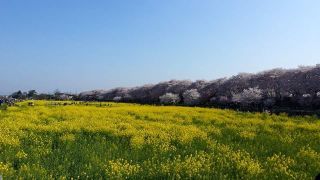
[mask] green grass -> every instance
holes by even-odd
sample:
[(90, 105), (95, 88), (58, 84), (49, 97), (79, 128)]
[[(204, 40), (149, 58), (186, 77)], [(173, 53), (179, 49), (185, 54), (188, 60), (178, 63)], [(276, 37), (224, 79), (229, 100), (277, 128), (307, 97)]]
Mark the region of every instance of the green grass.
[(6, 179), (102, 179), (228, 179), (313, 179), (320, 171), (320, 120), (315, 117), (289, 117), (283, 114), (278, 116), (258, 113), (246, 113), (227, 110), (200, 108), (165, 106), (154, 106), (114, 103), (92, 103), (85, 105), (52, 106), (50, 102), (42, 101), (36, 101), (34, 107), (27, 106), (27, 102), (20, 103), (18, 107), (10, 107), (6, 110), (0, 110), (0, 174)]

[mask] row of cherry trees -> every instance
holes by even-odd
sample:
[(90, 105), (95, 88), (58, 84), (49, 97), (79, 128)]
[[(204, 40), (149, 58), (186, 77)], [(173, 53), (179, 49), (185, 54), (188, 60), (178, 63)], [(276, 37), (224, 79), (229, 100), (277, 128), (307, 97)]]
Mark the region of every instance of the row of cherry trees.
[(223, 78), (212, 81), (196, 81), (194, 82), (186, 80), (181, 81), (173, 80), (153, 85), (145, 85), (140, 87), (130, 88), (118, 88), (106, 91), (92, 91), (80, 93), (79, 100), (95, 100), (108, 101), (127, 102), (150, 103), (173, 104), (222, 106), (223, 107), (270, 109), (274, 108), (319, 109), (320, 103), (320, 65), (310, 67), (300, 67), (296, 69), (284, 70), (286, 69), (275, 69), (255, 74), (241, 73), (235, 76), (228, 78)]

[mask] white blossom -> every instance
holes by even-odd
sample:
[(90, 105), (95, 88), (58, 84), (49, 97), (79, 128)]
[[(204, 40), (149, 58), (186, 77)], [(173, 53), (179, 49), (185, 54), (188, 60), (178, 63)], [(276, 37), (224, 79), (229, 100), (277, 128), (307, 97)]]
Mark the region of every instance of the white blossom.
[(113, 98), (113, 101), (118, 102), (122, 100), (122, 97), (118, 96), (117, 96)]
[(190, 105), (194, 105), (199, 103), (200, 101), (200, 93), (196, 90), (198, 89), (190, 89), (192, 90), (188, 90), (183, 93), (183, 99), (185, 104)]
[(311, 97), (311, 94), (303, 94), (302, 97), (306, 98)]
[(180, 102), (180, 98), (179, 95), (171, 93), (167, 93), (159, 97), (161, 103), (168, 104), (173, 104), (178, 103)]
[(233, 102), (244, 103), (251, 103), (259, 101), (262, 99), (262, 91), (257, 87), (252, 88), (244, 89), (243, 92), (239, 93), (237, 93), (233, 94), (232, 99)]

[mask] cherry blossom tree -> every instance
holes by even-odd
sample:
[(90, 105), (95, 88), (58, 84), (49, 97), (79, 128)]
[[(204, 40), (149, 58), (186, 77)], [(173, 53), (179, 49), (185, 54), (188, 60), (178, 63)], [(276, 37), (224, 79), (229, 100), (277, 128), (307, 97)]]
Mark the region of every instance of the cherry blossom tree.
[(235, 102), (243, 104), (257, 103), (258, 102), (262, 99), (262, 90), (261, 90), (257, 87), (252, 88), (244, 89), (243, 92), (239, 93), (237, 93), (233, 94), (232, 99), (233, 102)]
[(197, 89), (190, 89), (192, 90), (188, 90), (183, 93), (183, 100), (185, 104), (190, 105), (195, 105), (199, 103), (200, 103), (200, 96), (201, 98), (200, 94)]
[(167, 93), (159, 97), (161, 103), (166, 104), (175, 104), (180, 102), (180, 98), (179, 95), (171, 93)]

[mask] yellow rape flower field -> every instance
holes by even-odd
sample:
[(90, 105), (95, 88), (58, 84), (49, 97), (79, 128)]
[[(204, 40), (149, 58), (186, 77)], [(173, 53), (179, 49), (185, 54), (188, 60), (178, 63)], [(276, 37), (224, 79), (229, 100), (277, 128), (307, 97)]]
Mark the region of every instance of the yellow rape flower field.
[(289, 117), (285, 114), (279, 115), (270, 115), (263, 113), (249, 113), (215, 109), (191, 107), (159, 106), (115, 103), (100, 103), (57, 105), (48, 101), (35, 101), (35, 106), (28, 106), (28, 102), (23, 102), (14, 107), (0, 110), (0, 175), (5, 179), (155, 179), (314, 179), (320, 172), (320, 119), (312, 116), (298, 117)]

